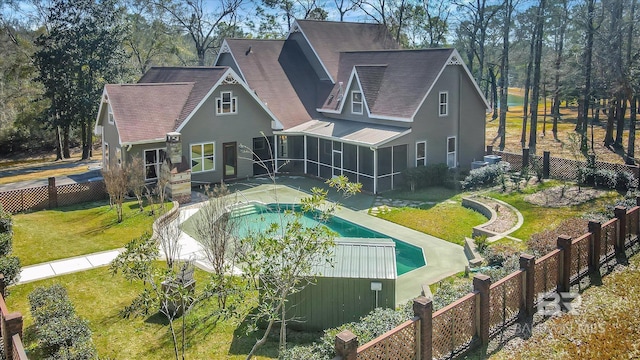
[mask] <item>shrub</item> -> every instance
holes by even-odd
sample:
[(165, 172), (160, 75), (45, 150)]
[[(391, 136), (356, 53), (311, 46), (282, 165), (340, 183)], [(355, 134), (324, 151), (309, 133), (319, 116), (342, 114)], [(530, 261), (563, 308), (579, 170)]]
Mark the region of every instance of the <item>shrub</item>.
[(15, 256), (0, 256), (0, 271), (4, 276), (4, 280), (6, 285), (15, 284), (19, 279), (20, 272), (21, 268), (21, 264), (19, 258)]
[(616, 183), (616, 187), (618, 190), (625, 191), (632, 189), (636, 189), (638, 186), (638, 181), (632, 173), (626, 171), (622, 171), (617, 173)]
[(439, 283), (437, 289), (433, 295), (433, 310), (436, 311), (446, 306), (472, 291), (473, 291), (473, 287), (471, 282), (467, 281), (450, 281), (445, 279)]
[(10, 254), (12, 250), (12, 237), (13, 237), (11, 232), (0, 232), (0, 256), (6, 256)]
[(412, 168), (408, 168), (403, 171), (403, 176), (408, 187), (411, 191), (432, 186), (448, 186), (452, 184), (452, 177), (446, 164), (441, 163), (439, 164), (434, 164)]
[(594, 186), (609, 189), (615, 189), (617, 185), (617, 174), (615, 171), (604, 169), (600, 169), (595, 171), (594, 176)]
[(0, 206), (0, 233), (11, 233), (13, 224), (12, 218), (10, 213), (5, 211), (2, 207), (1, 203)]
[(97, 356), (94, 344), (91, 339), (91, 332), (87, 322), (76, 315), (73, 305), (69, 299), (65, 288), (58, 284), (47, 287), (38, 287), (28, 296), (30, 307), (35, 323), (37, 340), (42, 351), (48, 359), (57, 359), (78, 360), (93, 359)]
[(510, 170), (510, 164), (506, 162), (499, 162), (501, 163), (488, 165), (483, 167), (471, 170), (469, 174), (464, 180), (462, 185), (464, 189), (469, 189), (495, 185), (500, 178)]

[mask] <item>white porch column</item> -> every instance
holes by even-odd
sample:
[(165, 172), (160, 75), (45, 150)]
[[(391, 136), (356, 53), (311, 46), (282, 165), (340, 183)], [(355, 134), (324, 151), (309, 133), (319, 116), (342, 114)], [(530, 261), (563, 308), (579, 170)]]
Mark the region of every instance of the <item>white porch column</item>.
[(276, 135), (274, 134), (274, 166), (273, 173), (276, 174), (278, 173), (278, 152), (279, 148), (278, 139), (278, 135)]
[(307, 137), (305, 134), (303, 138), (304, 139), (303, 143), (304, 149), (304, 173), (307, 174)]
[(372, 149), (374, 153), (373, 155), (374, 163), (374, 179), (373, 193), (376, 194), (377, 194), (378, 181), (378, 156), (377, 149)]

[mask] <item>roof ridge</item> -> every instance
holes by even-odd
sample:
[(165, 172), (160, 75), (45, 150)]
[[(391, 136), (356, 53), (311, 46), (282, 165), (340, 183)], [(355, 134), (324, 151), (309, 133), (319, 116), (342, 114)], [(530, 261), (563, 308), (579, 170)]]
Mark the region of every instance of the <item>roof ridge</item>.
[(229, 67), (227, 66), (151, 66), (148, 71), (152, 69), (170, 69), (189, 70), (193, 70), (212, 69), (210, 70), (217, 69), (224, 69)]
[(194, 82), (168, 82), (166, 83), (134, 83), (114, 84), (107, 84), (109, 85), (113, 85), (126, 87), (131, 86), (159, 86), (180, 85), (193, 85), (196, 83)]
[(424, 52), (441, 51), (445, 51), (450, 50), (448, 51), (456, 50), (453, 48), (424, 48), (422, 49), (388, 49), (366, 50), (351, 50), (341, 51), (341, 53), (357, 53), (378, 52)]
[(379, 23), (373, 22), (367, 22), (345, 21), (331, 21), (327, 20), (307, 19), (295, 19), (296, 22), (313, 22), (317, 23), (338, 24), (346, 24), (367, 25), (374, 25), (380, 27), (384, 26), (385, 25)]

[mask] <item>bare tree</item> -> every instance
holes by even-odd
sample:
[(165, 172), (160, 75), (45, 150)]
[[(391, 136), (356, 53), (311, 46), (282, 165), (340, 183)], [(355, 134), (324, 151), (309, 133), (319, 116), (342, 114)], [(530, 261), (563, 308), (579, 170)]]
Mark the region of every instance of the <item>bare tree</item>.
[(181, 247), (179, 240), (181, 233), (181, 229), (179, 223), (179, 212), (176, 212), (176, 216), (168, 215), (164, 218), (160, 218), (154, 222), (154, 235), (156, 238), (164, 255), (166, 264), (169, 269), (174, 270), (174, 266), (180, 255)]
[(110, 163), (106, 168), (103, 168), (102, 173), (107, 193), (109, 194), (110, 202), (112, 206), (115, 205), (117, 214), (117, 222), (120, 223), (123, 219), (123, 203), (128, 190), (128, 176), (125, 168)]
[(146, 187), (146, 183), (144, 177), (144, 167), (141, 159), (139, 156), (135, 156), (131, 161), (126, 164), (128, 171), (128, 189), (133, 193), (137, 200), (140, 209), (140, 213), (144, 211), (143, 201), (143, 197), (145, 192)]
[(230, 289), (228, 282), (232, 280), (229, 275), (234, 269), (238, 255), (237, 232), (238, 222), (230, 212), (231, 202), (229, 198), (230, 193), (225, 184), (222, 183), (211, 190), (207, 189), (208, 201), (203, 205), (195, 216), (194, 221), (196, 235), (203, 248), (207, 260), (213, 271), (213, 290), (216, 294), (219, 305), (223, 310), (226, 306), (227, 295)]
[(221, 37), (219, 35), (224, 26), (232, 23), (238, 9), (242, 3), (242, 0), (217, 0), (215, 5), (203, 0), (180, 1), (178, 0), (160, 0), (153, 3), (168, 14), (175, 26), (185, 31), (192, 40), (195, 47), (198, 60), (198, 65), (204, 66), (207, 52), (220, 46)]

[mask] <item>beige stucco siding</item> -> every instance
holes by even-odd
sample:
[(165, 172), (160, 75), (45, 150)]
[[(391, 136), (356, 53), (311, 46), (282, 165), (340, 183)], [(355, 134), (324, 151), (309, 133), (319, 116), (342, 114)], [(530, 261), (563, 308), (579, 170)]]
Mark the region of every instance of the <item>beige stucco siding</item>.
[[(192, 173), (192, 182), (220, 182), (223, 178), (223, 143), (232, 142), (237, 142), (238, 167), (237, 178), (253, 176), (253, 164), (250, 159), (251, 155), (240, 150), (240, 144), (252, 148), (253, 138), (262, 137), (261, 132), (271, 137), (271, 118), (268, 114), (246, 91), (241, 85), (221, 85), (215, 89), (213, 93), (197, 111), (181, 130), (184, 156), (190, 162), (190, 150), (192, 144), (215, 142), (215, 170), (201, 173)], [(216, 100), (223, 91), (232, 91), (232, 95), (237, 98), (237, 114), (216, 115)]]

